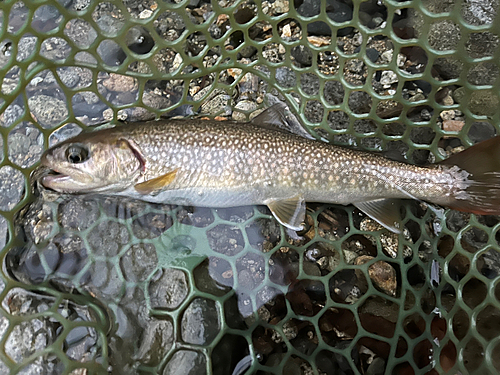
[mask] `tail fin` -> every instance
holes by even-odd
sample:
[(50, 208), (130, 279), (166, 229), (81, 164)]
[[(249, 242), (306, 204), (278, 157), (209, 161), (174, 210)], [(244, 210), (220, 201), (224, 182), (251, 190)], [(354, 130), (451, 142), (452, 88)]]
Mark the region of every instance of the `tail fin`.
[(477, 144), (441, 162), (442, 165), (456, 166), (465, 171), (469, 174), (465, 183), (465, 189), (456, 193), (454, 201), (448, 204), (450, 208), (462, 211), (485, 215), (500, 215), (500, 136), (498, 136)]

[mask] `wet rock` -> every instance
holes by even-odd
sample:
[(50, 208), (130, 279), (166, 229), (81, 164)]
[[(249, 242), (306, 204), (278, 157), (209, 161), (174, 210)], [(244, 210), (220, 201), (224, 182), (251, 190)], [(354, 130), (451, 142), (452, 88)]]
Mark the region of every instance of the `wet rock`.
[(481, 25), (492, 24), (494, 21), (497, 14), (499, 4), (497, 0), (465, 0), (462, 5), (462, 15), (466, 22), (472, 25), (476, 26)]
[(441, 77), (446, 80), (459, 78), (460, 74), (463, 69), (463, 62), (457, 59), (449, 57), (440, 57), (442, 58), (437, 58), (434, 62), (433, 68), (436, 69)]
[(479, 32), (470, 34), (465, 46), (466, 50), (471, 58), (479, 58), (488, 56), (492, 56), (495, 52), (499, 44), (500, 39), (498, 35), (488, 32)]
[(122, 48), (115, 42), (111, 40), (105, 39), (99, 45), (97, 49), (97, 53), (104, 63), (109, 66), (114, 67), (121, 65), (125, 59), (126, 55)]
[[(85, 362), (93, 361), (98, 350), (97, 331), (91, 327), (93, 321), (90, 310), (65, 300), (60, 306), (54, 306), (55, 298), (43, 296), (17, 289), (11, 289), (4, 301), (4, 306), (11, 315), (21, 319), (19, 323), (14, 326), (5, 343), (5, 352), (16, 362), (20, 362), (36, 353), (40, 353), (59, 339), (62, 332), (60, 328), (62, 323), (66, 323), (69, 328), (73, 322), (78, 321), (79, 327), (73, 326), (69, 332), (65, 332), (65, 337), (62, 343), (65, 352), (71, 360)], [(48, 356), (39, 356), (31, 365), (39, 371), (29, 373), (58, 373), (57, 369), (62, 365), (59, 359)], [(4, 333), (9, 321), (3, 317), (0, 321), (0, 333)], [(45, 311), (54, 307), (58, 315), (44, 315)], [(4, 365), (0, 363), (0, 371)]]
[(471, 126), (468, 133), (469, 138), (475, 143), (489, 139), (496, 135), (496, 131), (494, 127), (490, 123), (486, 122), (474, 122)]
[(21, 117), (24, 113), (24, 110), (22, 106), (18, 104), (12, 103), (14, 104), (9, 105), (4, 112), (5, 113), (0, 114), (0, 120), (2, 125), (6, 127), (8, 127), (12, 125), (21, 118)]
[(187, 297), (189, 289), (185, 273), (180, 270), (174, 269), (160, 269), (154, 277), (151, 280), (148, 287), (148, 290), (151, 308), (156, 309), (163, 309), (172, 310), (177, 308)]
[(302, 66), (307, 67), (312, 65), (313, 54), (309, 48), (303, 45), (298, 45), (300, 46), (293, 47), (291, 52), (291, 56), (295, 59), (296, 62)]
[[(206, 115), (210, 115), (227, 116), (231, 115), (232, 111), (231, 102), (231, 97), (226, 91), (218, 89), (214, 89), (208, 96), (202, 104), (200, 108), (200, 113)], [(206, 88), (201, 90), (193, 96), (193, 100), (199, 100), (205, 96), (212, 88), (210, 86)]]
[(74, 88), (80, 83), (81, 77), (85, 71), (83, 68), (75, 67), (62, 67), (57, 69), (57, 73), (62, 82), (65, 86), (70, 88)]
[[(396, 296), (397, 284), (396, 272), (394, 268), (388, 263), (383, 261), (379, 261), (374, 263), (368, 267), (368, 273), (370, 278), (376, 287), (381, 290), (385, 293), (391, 296)], [(371, 261), (375, 257), (364, 255), (357, 258), (354, 263), (357, 265), (361, 265)]]
[(134, 357), (142, 363), (148, 366), (155, 366), (159, 365), (163, 358), (173, 345), (174, 339), (174, 328), (172, 322), (165, 320), (151, 319), (153, 320), (149, 322), (141, 341), (140, 347), (137, 353)]
[(127, 281), (136, 282), (144, 281), (151, 275), (158, 265), (158, 261), (156, 249), (152, 244), (146, 244), (139, 244), (131, 246), (129, 250), (120, 258), (120, 265), (124, 276)]
[(91, 200), (78, 197), (74, 197), (60, 204), (58, 208), (58, 221), (62, 226), (63, 228), (81, 231), (87, 229), (95, 223), (100, 216), (99, 209), (97, 202)]
[(443, 123), (443, 127), (442, 125), (443, 130), (448, 131), (458, 132), (462, 129), (465, 124), (465, 122), (461, 120), (444, 120)]
[(97, 25), (105, 34), (110, 35), (116, 35), (121, 28), (123, 27), (124, 23), (124, 18), (121, 12), (121, 10), (111, 3), (100, 3), (94, 10), (94, 12), (92, 13), (94, 21)]
[(76, 18), (69, 21), (66, 25), (64, 30), (65, 34), (77, 47), (84, 48), (88, 48), (96, 39), (98, 35), (97, 33), (88, 22), (80, 18)]
[(41, 33), (45, 33), (53, 30), (57, 28), (62, 19), (62, 17), (58, 10), (53, 6), (45, 5), (40, 7), (35, 11), (31, 25), (35, 30)]
[(111, 73), (107, 76), (109, 77), (102, 81), (103, 86), (107, 89), (111, 91), (120, 92), (128, 92), (137, 90), (138, 86), (137, 81), (134, 77)]
[(276, 73), (275, 77), (278, 84), (283, 87), (285, 88), (289, 88), (297, 86), (296, 85), (296, 76), (294, 71), (287, 67), (281, 67), (277, 69), (276, 68)]
[(496, 113), (500, 102), (499, 98), (497, 94), (490, 90), (480, 90), (472, 92), (468, 105), (469, 110), (474, 114), (479, 115), (491, 116)]
[[(254, 101), (245, 100), (238, 102), (235, 107), (235, 110), (232, 115), (232, 119), (236, 121), (240, 121), (242, 122), (247, 120), (247, 116), (248, 116), (250, 112), (254, 111), (257, 109), (257, 105)], [(238, 109), (242, 111), (243, 112), (239, 112)]]
[(87, 284), (90, 289), (98, 298), (106, 303), (114, 302), (115, 303), (119, 302), (124, 293), (124, 282), (122, 274), (116, 268), (113, 263), (104, 261), (98, 261), (91, 264), (89, 271), (90, 279)]
[(168, 362), (163, 372), (163, 375), (206, 375), (206, 360), (205, 356), (201, 353), (195, 351), (189, 350), (177, 350)]
[(64, 60), (68, 58), (71, 52), (71, 48), (69, 44), (62, 38), (57, 37), (54, 37), (43, 40), (42, 44), (40, 48), (40, 55), (48, 59), (53, 61), (57, 61)]
[(8, 230), (8, 226), (7, 221), (4, 217), (0, 215), (0, 250), (1, 252), (5, 245), (9, 234)]
[(220, 326), (219, 311), (214, 301), (204, 298), (195, 298), (186, 309), (184, 312), (181, 323), (181, 337), (184, 342), (197, 345), (210, 345), (219, 332), (221, 327)]
[(469, 71), (467, 75), (467, 79), (471, 84), (478, 85), (490, 85), (494, 84), (499, 75), (499, 69), (497, 65), (493, 63), (489, 62), (485, 62), (483, 63), (479, 63), (472, 67)]
[(256, 254), (250, 254), (246, 254), (237, 260), (236, 264), (236, 268), (238, 276), (238, 284), (239, 288), (249, 290), (254, 290), (259, 287), (264, 280), (265, 276), (265, 265), (264, 258)]
[(161, 213), (157, 213), (153, 212), (140, 216), (132, 222), (132, 229), (134, 236), (140, 239), (151, 239), (156, 238), (163, 234), (166, 230), (172, 226), (172, 218), (168, 215)]
[(27, 59), (35, 53), (37, 46), (37, 38), (33, 36), (24, 36), (20, 38), (18, 45), (18, 52), (17, 57), (16, 57), (18, 61), (22, 61)]
[[(344, 22), (352, 19), (352, 7), (345, 3), (334, 0), (328, 0), (326, 3), (326, 10), (327, 16), (335, 22)], [(312, 17), (321, 13), (321, 1), (315, 0), (306, 0), (297, 8), (297, 12), (301, 15), (307, 17)], [(308, 34), (317, 35), (331, 35), (332, 32), (330, 27), (324, 22), (319, 21), (317, 22), (309, 22), (307, 26)]]
[(59, 125), (67, 119), (68, 115), (68, 110), (65, 102), (59, 99), (45, 95), (37, 95), (28, 99), (28, 104), (32, 115), (39, 124), (46, 129), (55, 127), (55, 126)]
[(60, 142), (73, 137), (80, 133), (82, 130), (79, 126), (73, 123), (69, 123), (64, 125), (49, 136), (49, 145), (47, 146), (51, 147), (56, 144)]
[(390, 88), (393, 84), (398, 82), (398, 77), (395, 72), (388, 70), (390, 71), (383, 71), (381, 75), (380, 82), (383, 86), (385, 88)]
[(380, 52), (373, 48), (367, 48), (366, 51), (366, 56), (374, 63), (377, 61), (380, 56)]
[(0, 170), (0, 181), (2, 181), (2, 184), (0, 184), (0, 209), (7, 211), (12, 209), (21, 199), (23, 195), (24, 189), (24, 185), (25, 179), (23, 175), (19, 170), (15, 169), (10, 166), (3, 166)]
[(324, 97), (327, 102), (332, 105), (337, 105), (343, 102), (345, 93), (343, 85), (340, 82), (336, 81), (327, 81), (325, 84), (324, 93)]
[(8, 141), (9, 159), (20, 167), (25, 168), (31, 166), (40, 159), (43, 149), (43, 136), (37, 128), (30, 124), (22, 123), (13, 130), (9, 135)]
[(224, 224), (221, 224), (206, 232), (208, 240), (210, 246), (213, 251), (230, 256), (236, 255), (243, 250), (244, 246), (244, 240), (241, 231), (238, 227)]
[(369, 94), (363, 91), (352, 91), (349, 97), (348, 104), (350, 109), (356, 114), (367, 113), (369, 112), (372, 104), (372, 100)]
[(428, 40), (431, 47), (439, 51), (443, 51), (455, 49), (461, 37), (460, 27), (451, 21), (446, 20), (442, 21), (436, 22), (432, 24), (429, 30)]
[(149, 53), (154, 46), (155, 42), (146, 28), (137, 26), (131, 28), (127, 33), (125, 37), (126, 44), (131, 51), (138, 54), (145, 54)]

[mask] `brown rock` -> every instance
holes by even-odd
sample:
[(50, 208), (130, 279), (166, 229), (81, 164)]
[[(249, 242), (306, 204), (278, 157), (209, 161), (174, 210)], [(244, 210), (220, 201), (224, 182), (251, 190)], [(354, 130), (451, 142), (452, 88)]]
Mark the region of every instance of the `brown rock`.
[[(375, 286), (382, 291), (387, 294), (391, 296), (395, 296), (397, 287), (396, 272), (392, 266), (388, 263), (384, 261), (378, 261), (369, 266), (368, 271), (369, 276)], [(361, 265), (370, 261), (375, 258), (367, 255), (363, 255), (356, 258), (355, 263), (357, 265)]]

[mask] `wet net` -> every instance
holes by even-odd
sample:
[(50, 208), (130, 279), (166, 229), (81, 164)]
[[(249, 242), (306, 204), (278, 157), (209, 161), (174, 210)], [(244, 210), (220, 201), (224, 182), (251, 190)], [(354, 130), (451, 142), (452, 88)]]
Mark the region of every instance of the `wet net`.
[(264, 206), (221, 209), (156, 205), (110, 197), (60, 196), (45, 190), (29, 177), (46, 148), (83, 130), (104, 122), (138, 121), (168, 116), (198, 116), (246, 121), (267, 106), (270, 97), (285, 101), (315, 137), (340, 145), (397, 155), (414, 164), (434, 163), (496, 134), (499, 128), (499, 26), (496, 0), (424, 1), (276, 0), (272, 1), (132, 0), (105, 2), (87, 0), (0, 1), (0, 146), (0, 243), (2, 260), (0, 326), (0, 374), (46, 374), (373, 374), (500, 373), (500, 220), (494, 216), (481, 216), (431, 208), (420, 202), (405, 202), (402, 235), (389, 232), (351, 206), (309, 204), (306, 229), (294, 236), (277, 223)]

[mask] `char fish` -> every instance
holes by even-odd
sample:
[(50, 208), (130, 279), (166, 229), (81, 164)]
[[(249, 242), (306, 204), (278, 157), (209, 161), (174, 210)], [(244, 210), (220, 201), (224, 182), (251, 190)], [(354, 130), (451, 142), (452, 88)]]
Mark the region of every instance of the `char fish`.
[(55, 173), (44, 176), (41, 183), (46, 187), (62, 193), (92, 193), (120, 195), (157, 203), (180, 204), (209, 207), (229, 207), (247, 205), (267, 205), (278, 221), (290, 229), (300, 230), (305, 217), (305, 202), (353, 204), (366, 214), (394, 232), (400, 232), (400, 217), (398, 199), (417, 199), (459, 210), (481, 214), (500, 214), (500, 136), (478, 144), (440, 163), (425, 167), (412, 165), (388, 159), (376, 154), (347, 149), (312, 139), (289, 114), (283, 104), (275, 104), (248, 123), (194, 119), (176, 120), (165, 120), (128, 124), (82, 134), (55, 145), (44, 153), (41, 162)]

